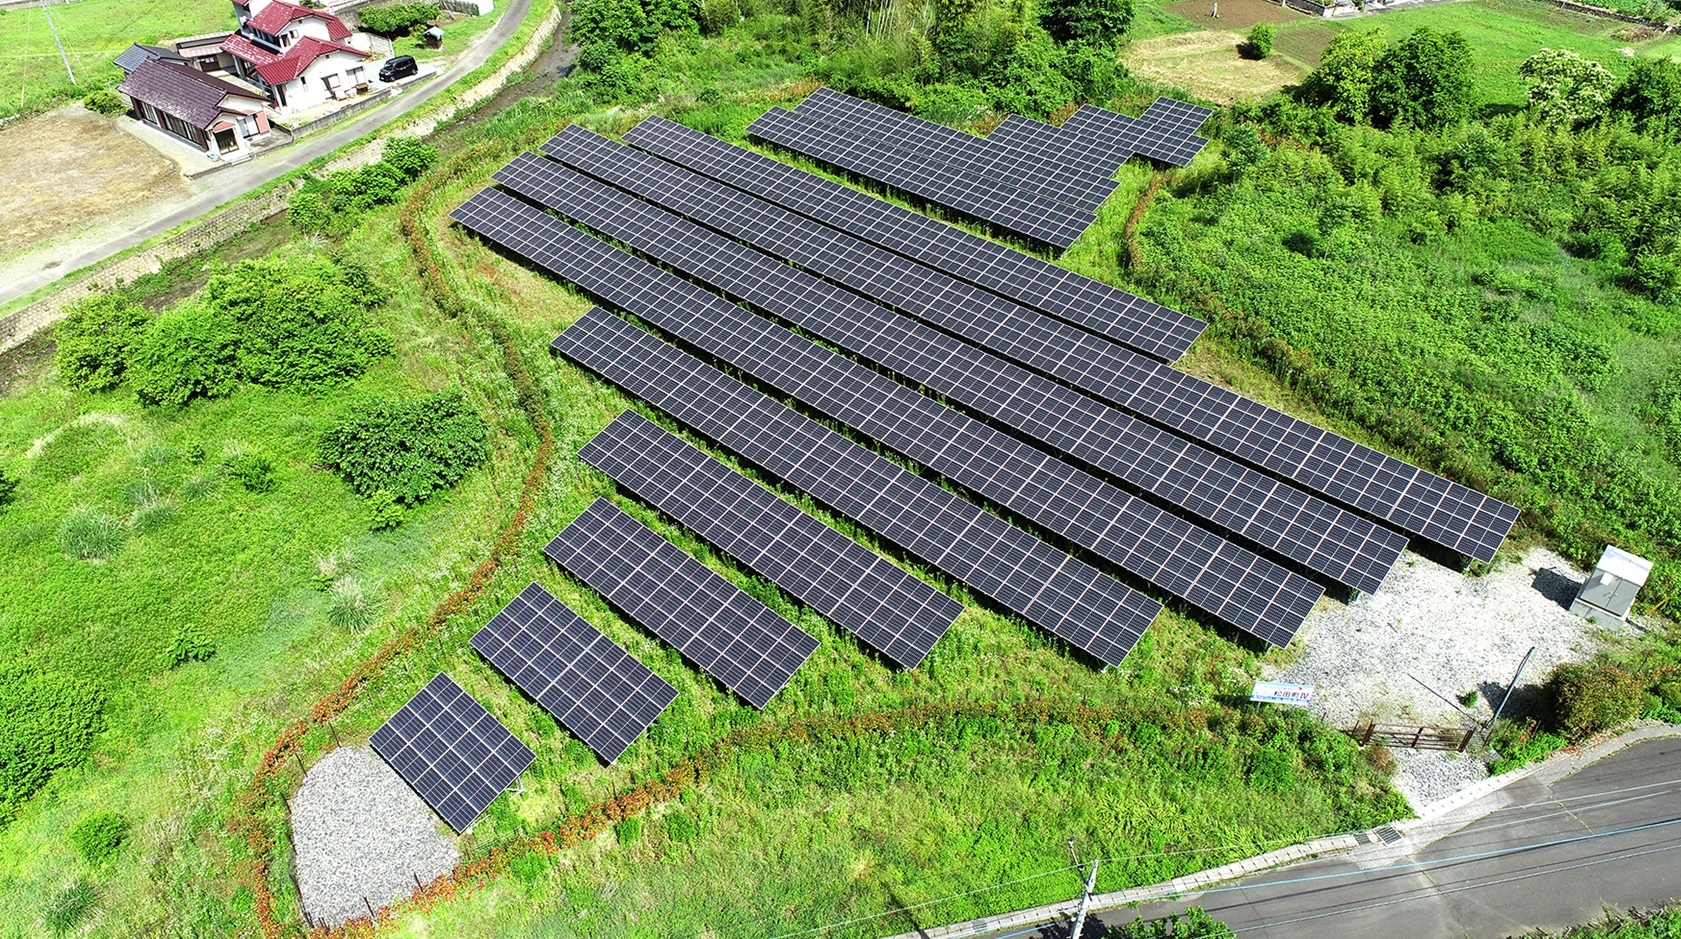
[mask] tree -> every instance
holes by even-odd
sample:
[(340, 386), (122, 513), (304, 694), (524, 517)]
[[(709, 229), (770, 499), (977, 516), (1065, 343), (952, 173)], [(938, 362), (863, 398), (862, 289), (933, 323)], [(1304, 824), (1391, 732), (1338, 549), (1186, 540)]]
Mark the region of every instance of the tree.
[(53, 329), (56, 346), (54, 362), (62, 379), (71, 386), (86, 391), (98, 392), (113, 389), (121, 383), (132, 348), (144, 336), (152, 321), (152, 314), (143, 307), (119, 294), (101, 294), (76, 301), (68, 306), (68, 315)]
[(1372, 118), (1376, 125), (1408, 124), (1421, 127), (1450, 124), (1469, 119), (1472, 102), (1472, 55), (1470, 45), (1458, 31), (1441, 32), (1423, 26), (1388, 49), (1377, 61), (1374, 69), (1371, 94)]
[(197, 397), (218, 397), (228, 394), (236, 384), (238, 368), (232, 323), (202, 302), (188, 301), (158, 318), (142, 340), (136, 344), (130, 368), (138, 398), (145, 404), (182, 406)]
[(1599, 63), (1584, 59), (1574, 51), (1544, 48), (1519, 66), (1519, 75), (1531, 83), (1528, 96), (1531, 109), (1540, 119), (1549, 123), (1573, 126), (1590, 122), (1603, 113), (1616, 85), (1616, 78)]
[(1040, 25), (1059, 42), (1073, 42), (1102, 47), (1111, 46), (1118, 42), (1131, 23), (1134, 13), (1132, 0), (1044, 0), (1039, 9)]
[(369, 31), (389, 37), (408, 35), (416, 28), (430, 23), (440, 16), (440, 6), (434, 3), (401, 3), (378, 7), (364, 7), (356, 12), (363, 27)]
[(1321, 64), (1305, 80), (1302, 87), (1303, 96), (1310, 102), (1328, 108), (1339, 120), (1349, 123), (1364, 123), (1371, 118), (1371, 90), (1377, 63), (1388, 51), (1388, 43), (1376, 31), (1351, 31), (1336, 35), (1321, 58)]
[(1666, 58), (1638, 59), (1627, 75), (1610, 96), (1608, 105), (1612, 111), (1629, 119), (1641, 132), (1666, 140), (1681, 140), (1681, 62)]
[(1274, 27), (1268, 23), (1260, 23), (1253, 26), (1240, 52), (1247, 58), (1258, 60), (1267, 58), (1272, 51), (1274, 39)]

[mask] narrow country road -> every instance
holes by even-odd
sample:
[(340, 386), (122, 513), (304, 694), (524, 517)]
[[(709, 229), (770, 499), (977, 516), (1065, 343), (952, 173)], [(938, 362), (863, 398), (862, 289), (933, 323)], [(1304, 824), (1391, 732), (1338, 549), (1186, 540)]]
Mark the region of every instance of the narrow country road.
[[(1101, 936), (1105, 926), (1164, 916), (1194, 903), (1233, 928), (1242, 939), (1301, 939), (1305, 937), (1402, 937), (1416, 939), (1501, 939), (1602, 920), (1605, 910), (1652, 908), (1681, 899), (1681, 737), (1641, 742), (1548, 785), (1530, 777), (1504, 789), (1511, 803), (1428, 844), (1371, 845), (1345, 856), (1296, 865), (1175, 901), (1104, 912), (1087, 923), (1085, 939)], [(998, 935), (1066, 939), (1069, 923)]]
[(360, 138), (375, 128), (418, 108), (489, 59), (518, 29), (532, 0), (508, 0), (499, 21), (443, 74), (363, 113), (287, 147), (257, 156), (249, 162), (203, 177), (205, 191), (189, 196), (187, 201), (173, 200), (158, 205), (153, 213), (140, 212), (126, 219), (131, 227), (92, 248), (82, 244), (25, 255), (33, 268), (0, 285), (1, 305), (212, 211), (254, 189)]

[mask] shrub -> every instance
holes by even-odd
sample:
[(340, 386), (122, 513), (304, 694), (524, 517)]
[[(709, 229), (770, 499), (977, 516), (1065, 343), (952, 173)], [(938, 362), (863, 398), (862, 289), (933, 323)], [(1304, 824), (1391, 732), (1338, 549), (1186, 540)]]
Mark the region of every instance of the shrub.
[(1471, 110), (1473, 58), (1469, 44), (1461, 33), (1421, 27), (1384, 51), (1374, 65), (1371, 93), (1372, 119), (1377, 125), (1410, 124), (1416, 128), (1453, 124), (1468, 118)]
[(1146, 921), (1140, 916), (1131, 923), (1111, 928), (1108, 934), (1109, 939), (1234, 939), (1235, 933), (1223, 923), (1212, 918), (1201, 907), (1191, 906), (1182, 914), (1174, 913), (1160, 920)]
[(1240, 51), (1245, 58), (1260, 60), (1269, 57), (1273, 48), (1275, 31), (1273, 25), (1268, 23), (1259, 23), (1254, 26), (1249, 33), (1246, 42), (1242, 44)]
[(80, 507), (72, 511), (61, 524), (58, 537), (61, 549), (70, 558), (82, 560), (105, 560), (116, 554), (126, 539), (126, 530), (121, 521), (104, 511), (89, 507)]
[(642, 820), (633, 816), (622, 820), (614, 826), (615, 834), (620, 844), (625, 845), (635, 844), (640, 838), (642, 831)]
[(68, 831), (67, 838), (89, 864), (98, 864), (110, 859), (127, 839), (131, 822), (118, 812), (102, 811), (85, 816)]
[[(359, 215), (373, 208), (394, 202), (399, 191), (436, 162), (437, 149), (414, 138), (391, 138), (380, 160), (366, 167), (342, 170), (323, 177), (310, 176), (288, 202), (288, 219), (297, 229), (316, 234), (331, 234), (350, 230)], [(349, 272), (347, 279), (354, 281), (356, 272)], [(365, 304), (377, 301), (364, 295)]]
[(273, 464), (268, 458), (260, 455), (247, 454), (233, 458), (228, 465), (228, 473), (241, 487), (250, 492), (260, 494), (271, 492), (277, 487)]
[(86, 391), (98, 392), (113, 389), (121, 383), (132, 349), (147, 332), (153, 317), (145, 308), (118, 294), (100, 294), (69, 304), (67, 316), (54, 327), (55, 345), (54, 362), (62, 379), (71, 386)]
[(1263, 790), (1278, 792), (1288, 791), (1296, 786), (1297, 782), (1290, 752), (1270, 746), (1257, 749), (1250, 757), (1247, 775), (1250, 783)]
[(405, 521), (403, 507), (389, 490), (381, 489), (372, 494), (368, 499), (370, 514), (370, 530), (381, 531), (398, 527)]
[(488, 427), (459, 389), (450, 389), (404, 402), (381, 401), (358, 407), (328, 430), (322, 440), (322, 460), (340, 473), (356, 492), (371, 497), (384, 489), (398, 502), (412, 506), (423, 502), (436, 492), (454, 485), (485, 457)]
[(96, 89), (85, 96), (83, 103), (87, 109), (103, 115), (112, 116), (126, 112), (130, 109), (129, 101), (122, 95), (110, 89)]
[(328, 619), (329, 623), (337, 628), (353, 631), (360, 631), (372, 622), (376, 607), (357, 578), (347, 575), (332, 584)]
[(231, 322), (205, 304), (189, 301), (160, 316), (134, 348), (128, 369), (138, 397), (144, 404), (182, 406), (198, 397), (219, 397), (230, 393), (237, 380), (237, 357)]
[(200, 296), (233, 331), (240, 377), (270, 387), (317, 388), (361, 375), (373, 359), (389, 350), (389, 333), (374, 334), (375, 343), (369, 343), (363, 298), (333, 261), (321, 255), (288, 252), (243, 262), (210, 277)]
[(1233, 167), (1240, 170), (1257, 165), (1266, 159), (1268, 151), (1255, 125), (1247, 123), (1234, 125), (1226, 131), (1223, 138), (1226, 146), (1228, 163)]
[(206, 661), (215, 654), (215, 644), (196, 624), (183, 623), (177, 625), (172, 634), (169, 644), (160, 656), (160, 664), (167, 669), (174, 668), (191, 661)]
[(98, 900), (98, 894), (94, 885), (86, 880), (78, 880), (55, 894), (49, 899), (42, 916), (45, 925), (56, 934), (69, 932), (82, 922)]
[(20, 480), (3, 469), (0, 469), (0, 509), (16, 501)]
[(399, 3), (377, 7), (365, 7), (358, 10), (357, 15), (363, 27), (369, 31), (390, 37), (407, 35), (416, 28), (430, 23), (439, 17), (441, 11), (437, 3)]
[(1499, 756), (1489, 767), (1490, 775), (1498, 775), (1543, 759), (1567, 745), (1568, 741), (1556, 734), (1541, 730), (1532, 720), (1519, 724), (1504, 720), (1497, 724), (1489, 740), (1490, 747)]
[[(393, 169), (408, 182), (427, 172), (436, 162), (438, 157), (438, 149), (416, 137), (393, 137), (386, 141), (380, 161)], [(366, 269), (361, 269), (361, 277), (366, 279)], [(350, 265), (346, 265), (348, 275)]]
[(39, 789), (59, 769), (82, 762), (103, 724), (103, 698), (94, 688), (81, 680), (17, 664), (0, 665), (0, 804), (20, 803)]
[(1039, 6), (1039, 20), (1042, 27), (1059, 42), (1109, 47), (1118, 42), (1130, 25), (1134, 14), (1132, 0), (1044, 0)]
[(1547, 688), (1552, 699), (1554, 723), (1569, 739), (1577, 740), (1615, 728), (1638, 716), (1644, 704), (1645, 689), (1635, 675), (1619, 666), (1606, 663), (1563, 663), (1555, 668), (1549, 677)]

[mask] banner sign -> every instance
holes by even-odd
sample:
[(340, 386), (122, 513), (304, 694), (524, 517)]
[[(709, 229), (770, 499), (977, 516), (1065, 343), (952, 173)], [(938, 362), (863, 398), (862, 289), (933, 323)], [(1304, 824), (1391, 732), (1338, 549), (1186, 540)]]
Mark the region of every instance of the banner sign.
[(1315, 686), (1262, 681), (1256, 681), (1251, 696), (1250, 701), (1298, 705), (1305, 705), (1311, 700)]

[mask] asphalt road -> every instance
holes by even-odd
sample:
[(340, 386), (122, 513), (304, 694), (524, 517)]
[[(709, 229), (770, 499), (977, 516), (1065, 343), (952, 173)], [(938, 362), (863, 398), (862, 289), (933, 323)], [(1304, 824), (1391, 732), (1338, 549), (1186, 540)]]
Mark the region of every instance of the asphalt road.
[[(1175, 902), (1103, 913), (1085, 927), (1085, 939), (1103, 936), (1102, 925), (1129, 922), (1140, 915), (1154, 919), (1196, 904), (1246, 939), (1301, 939), (1305, 937), (1396, 937), (1411, 939), (1501, 939), (1602, 920), (1605, 911), (1655, 907), (1681, 899), (1681, 737), (1642, 742), (1549, 785), (1528, 778), (1504, 789), (1512, 803), (1428, 845), (1374, 845), (1342, 857), (1293, 866)], [(1067, 923), (1026, 934), (1044, 939), (1066, 939)]]
[(444, 73), (375, 108), (292, 145), (254, 157), (250, 162), (205, 176), (206, 190), (190, 197), (186, 202), (172, 201), (159, 207), (155, 214), (137, 214), (135, 226), (94, 247), (66, 256), (50, 250), (38, 254), (40, 268), (0, 285), (0, 304), (6, 303), (212, 211), (254, 189), (350, 143), (387, 122), (407, 114), (449, 88), (458, 79), (480, 66), (516, 32), (530, 5), (530, 0), (506, 0), (507, 5), (497, 23)]

